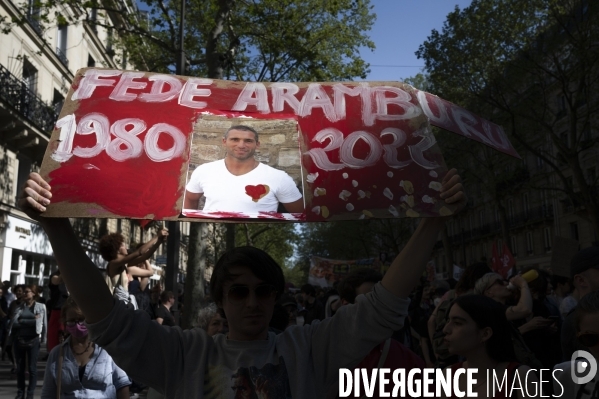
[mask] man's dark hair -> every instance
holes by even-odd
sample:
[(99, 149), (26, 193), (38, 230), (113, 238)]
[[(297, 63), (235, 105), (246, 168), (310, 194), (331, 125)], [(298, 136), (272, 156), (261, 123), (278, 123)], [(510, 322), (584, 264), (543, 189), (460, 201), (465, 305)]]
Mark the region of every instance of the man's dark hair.
[(314, 287), (310, 284), (304, 284), (301, 288), (300, 292), (303, 293), (307, 294), (313, 297), (316, 297), (316, 291)]
[(281, 267), (277, 263), (269, 254), (257, 248), (249, 246), (244, 246), (235, 248), (223, 254), (216, 264), (210, 282), (210, 291), (213, 298), (217, 304), (222, 304), (225, 294), (223, 290), (225, 282), (234, 278), (229, 272), (230, 267), (237, 266), (244, 266), (249, 268), (254, 275), (265, 282), (274, 286), (277, 292), (277, 300), (283, 292), (285, 281)]
[(124, 241), (124, 237), (119, 233), (112, 233), (101, 237), (99, 244), (99, 250), (101, 255), (105, 260), (109, 262), (117, 258), (117, 254), (119, 249)]
[(170, 299), (175, 297), (172, 291), (163, 291), (160, 295), (160, 303), (163, 304), (169, 301)]
[(375, 270), (367, 268), (361, 268), (351, 272), (339, 283), (337, 290), (339, 293), (340, 299), (345, 300), (350, 303), (354, 303), (356, 296), (356, 289), (361, 285), (368, 282), (375, 283), (379, 282), (382, 278), (382, 274)]
[(243, 125), (235, 125), (237, 126), (233, 126), (228, 129), (227, 130), (224, 135), (225, 141), (228, 137), (228, 135), (231, 130), (235, 130), (246, 131), (254, 133), (256, 142), (260, 141), (259, 140), (259, 136), (256, 130), (253, 128), (249, 126)]

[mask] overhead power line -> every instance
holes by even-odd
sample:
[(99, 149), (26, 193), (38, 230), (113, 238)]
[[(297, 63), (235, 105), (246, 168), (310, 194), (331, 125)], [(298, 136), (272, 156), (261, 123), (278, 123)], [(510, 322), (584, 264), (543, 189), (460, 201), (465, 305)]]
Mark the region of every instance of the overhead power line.
[(368, 65), (371, 67), (387, 67), (404, 68), (422, 68), (425, 66), (412, 66), (394, 65)]

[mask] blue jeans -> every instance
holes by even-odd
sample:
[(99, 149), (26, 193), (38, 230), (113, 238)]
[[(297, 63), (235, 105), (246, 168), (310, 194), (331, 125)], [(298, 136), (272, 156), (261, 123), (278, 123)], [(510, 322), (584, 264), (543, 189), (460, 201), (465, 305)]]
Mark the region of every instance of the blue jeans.
[(29, 364), (29, 382), (27, 396), (32, 396), (35, 390), (37, 382), (37, 363), (40, 346), (40, 342), (39, 338), (35, 338), (31, 348), (21, 347), (16, 339), (13, 344), (14, 348), (15, 358), (17, 365), (17, 383), (18, 393), (22, 395), (25, 391), (25, 372), (27, 360)]

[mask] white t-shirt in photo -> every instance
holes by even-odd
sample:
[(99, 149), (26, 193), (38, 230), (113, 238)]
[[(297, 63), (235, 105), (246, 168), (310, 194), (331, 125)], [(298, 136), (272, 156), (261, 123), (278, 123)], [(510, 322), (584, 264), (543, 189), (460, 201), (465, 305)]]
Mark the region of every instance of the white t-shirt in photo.
[(193, 172), (185, 190), (194, 193), (202, 193), (207, 198), (203, 210), (209, 212), (236, 212), (243, 213), (276, 212), (279, 203), (289, 203), (301, 199), (302, 195), (296, 186), (292, 178), (285, 172), (261, 163), (253, 170), (243, 175), (237, 176), (230, 173), (226, 167), (224, 159), (198, 166)]

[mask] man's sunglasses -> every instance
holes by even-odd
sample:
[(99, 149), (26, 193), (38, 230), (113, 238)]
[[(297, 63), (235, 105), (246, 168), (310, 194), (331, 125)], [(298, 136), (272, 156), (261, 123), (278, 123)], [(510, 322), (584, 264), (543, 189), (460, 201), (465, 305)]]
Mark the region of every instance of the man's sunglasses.
[[(241, 302), (246, 300), (250, 295), (250, 288), (246, 285), (235, 285), (230, 288), (228, 292), (227, 297), (230, 302)], [(276, 296), (277, 292), (274, 286), (269, 284), (262, 284), (254, 287), (254, 293), (257, 300), (262, 301), (271, 300)]]
[(593, 347), (598, 345), (599, 343), (599, 333), (584, 333), (586, 334), (582, 334), (577, 337), (578, 341), (578, 342), (587, 347)]

